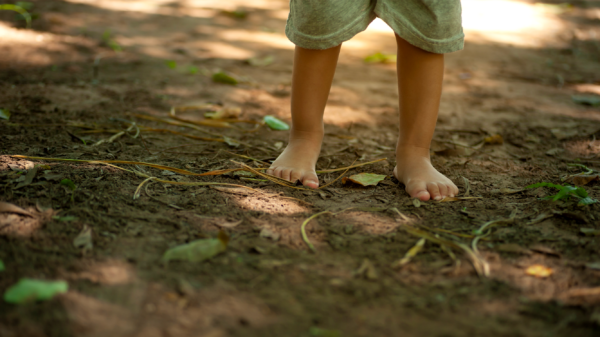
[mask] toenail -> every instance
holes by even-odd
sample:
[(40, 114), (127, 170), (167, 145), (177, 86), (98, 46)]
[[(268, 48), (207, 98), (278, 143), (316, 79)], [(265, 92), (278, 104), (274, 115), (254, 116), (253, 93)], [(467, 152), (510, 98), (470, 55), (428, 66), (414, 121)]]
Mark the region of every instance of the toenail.
[(433, 199), (437, 201), (438, 201), (442, 199), (442, 197), (441, 196), (437, 196)]

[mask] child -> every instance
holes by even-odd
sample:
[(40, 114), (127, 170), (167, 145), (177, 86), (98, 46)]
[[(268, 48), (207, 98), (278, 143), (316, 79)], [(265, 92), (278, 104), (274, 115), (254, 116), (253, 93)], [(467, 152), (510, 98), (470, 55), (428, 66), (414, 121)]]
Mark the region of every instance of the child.
[(273, 163), (267, 173), (291, 181), (299, 181), (305, 186), (316, 189), (319, 185), (315, 169), (324, 135), (323, 115), (342, 43), (365, 29), (378, 16), (394, 30), (398, 48), (397, 63), (400, 121), (400, 131), (396, 149), (397, 164), (393, 172), (396, 178), (404, 184), (410, 196), (425, 201), (430, 199), (439, 200), (447, 196), (453, 197), (458, 194), (458, 189), (453, 182), (436, 170), (430, 163), (430, 146), (436, 123), (441, 93), (444, 67), (444, 53), (460, 50), (463, 46), (464, 36), (462, 29), (460, 0), (290, 0), (290, 13), (286, 27), (286, 35), (296, 45), (294, 59), (291, 102), (292, 124), (288, 146)]

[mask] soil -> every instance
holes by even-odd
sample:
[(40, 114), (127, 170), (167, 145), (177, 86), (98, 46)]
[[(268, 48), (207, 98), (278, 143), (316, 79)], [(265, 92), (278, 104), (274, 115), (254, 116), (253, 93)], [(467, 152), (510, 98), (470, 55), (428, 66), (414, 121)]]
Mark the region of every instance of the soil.
[[(344, 169), (319, 175), (324, 190), (309, 191), (233, 174), (194, 176), (145, 166), (115, 163), (117, 167), (85, 161), (113, 160), (151, 163), (199, 173), (239, 167), (239, 161), (257, 169), (276, 157), (286, 144), (288, 133), (249, 123), (232, 123), (230, 128), (172, 125), (141, 118), (145, 115), (166, 119), (172, 107), (207, 105), (242, 110), (239, 119), (259, 122), (268, 114), (289, 122), (290, 88), (293, 46), (284, 35), (288, 1), (45, 0), (32, 2), (33, 25), (31, 30), (13, 12), (0, 12), (0, 109), (10, 110), (10, 120), (0, 120), (0, 201), (17, 205), (30, 214), (0, 210), (0, 257), (7, 269), (0, 273), (0, 291), (4, 292), (21, 278), (68, 281), (69, 291), (50, 300), (20, 304), (0, 303), (0, 336), (382, 336), (598, 336), (600, 332), (600, 206), (579, 206), (577, 197), (556, 201), (540, 200), (557, 192), (551, 188), (523, 188), (540, 181), (565, 185), (564, 178), (579, 173), (600, 168), (600, 108), (574, 103), (572, 95), (600, 95), (600, 8), (595, 1), (575, 1), (569, 6), (512, 1), (464, 1), (466, 40), (465, 50), (447, 55), (444, 91), (432, 152), (433, 165), (457, 183), (465, 200), (415, 203), (391, 175), (398, 124), (396, 76), (394, 63), (364, 63), (363, 58), (374, 53), (395, 54), (394, 35), (379, 22), (344, 45), (326, 112), (326, 135), (318, 170)], [(166, 249), (196, 240), (216, 237), (221, 230), (231, 238), (225, 252), (203, 262), (160, 261)], [(475, 242), (481, 261), (435, 240), (473, 246), (473, 232), (489, 221), (505, 219), (489, 227), (491, 234)], [(376, 186), (364, 187), (334, 179), (364, 172), (388, 176)], [(420, 239), (414, 228), (429, 236), (422, 250), (407, 263), (397, 263)], [(134, 194), (145, 178), (134, 171), (175, 183), (197, 182), (242, 185), (188, 185), (149, 181)], [(78, 248), (73, 243), (84, 228), (90, 228), (93, 248)], [(221, 70), (239, 79), (237, 86), (214, 82), (211, 75)], [(592, 199), (600, 199), (600, 182), (593, 180), (583, 187)], [(178, 112), (182, 119), (204, 121), (200, 108)], [(301, 235), (301, 224), (311, 216), (325, 211), (306, 225), (306, 233), (316, 252), (310, 250)], [(551, 269), (551, 276), (531, 275), (529, 267), (537, 264)], [(83, 162), (18, 158), (14, 155), (79, 160)], [(345, 167), (382, 158), (387, 159), (345, 171)], [(246, 60), (255, 57), (267, 64), (254, 66)], [(513, 18), (496, 28), (489, 26), (500, 19)], [(485, 262), (487, 268), (476, 270), (477, 261)], [(492, 7), (479, 14), (483, 2)], [(137, 125), (109, 142), (133, 123)], [(586, 235), (580, 228), (596, 229)]]

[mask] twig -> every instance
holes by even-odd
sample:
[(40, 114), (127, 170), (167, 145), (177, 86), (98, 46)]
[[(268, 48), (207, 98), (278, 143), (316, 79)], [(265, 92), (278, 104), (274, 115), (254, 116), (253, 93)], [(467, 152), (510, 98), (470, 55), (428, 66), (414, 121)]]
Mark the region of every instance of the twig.
[(332, 212), (328, 211), (324, 211), (315, 214), (310, 217), (303, 222), (301, 226), (301, 234), (304, 241), (313, 252), (316, 253), (316, 250), (314, 246), (310, 241), (306, 233), (305, 227), (311, 220), (321, 215), (326, 214), (333, 214)]

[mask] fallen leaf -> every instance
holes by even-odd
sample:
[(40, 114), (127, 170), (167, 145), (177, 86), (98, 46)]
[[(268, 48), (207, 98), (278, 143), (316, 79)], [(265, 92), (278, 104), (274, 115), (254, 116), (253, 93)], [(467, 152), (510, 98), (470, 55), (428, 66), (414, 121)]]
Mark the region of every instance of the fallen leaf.
[(27, 174), (25, 176), (24, 181), (20, 182), (15, 188), (16, 189), (26, 186), (32, 183), (36, 175), (39, 168), (37, 166), (33, 168), (28, 170)]
[(9, 120), (9, 119), (11, 115), (9, 111), (10, 110), (4, 109), (0, 109), (0, 119), (2, 119)]
[(279, 150), (283, 147), (284, 143), (282, 142), (275, 142), (273, 146), (274, 146), (275, 149)]
[(392, 268), (395, 268), (400, 267), (410, 262), (411, 259), (419, 253), (422, 249), (426, 241), (426, 238), (422, 238), (417, 241), (415, 245), (409, 249), (403, 258), (392, 264)]
[(536, 264), (527, 268), (525, 272), (527, 275), (534, 276), (540, 278), (544, 278), (548, 277), (552, 275), (554, 271), (550, 268), (542, 265)]
[(41, 178), (45, 179), (49, 181), (54, 181), (61, 180), (64, 178), (64, 174), (60, 173), (45, 173)]
[(600, 229), (588, 228), (580, 228), (580, 232), (585, 235), (588, 236), (596, 236), (600, 235)]
[(374, 266), (370, 260), (368, 259), (364, 259), (360, 267), (356, 270), (354, 274), (357, 275), (361, 275), (370, 280), (375, 280), (379, 277)]
[(497, 134), (484, 138), (484, 143), (493, 145), (495, 144), (499, 145), (503, 144), (504, 141), (502, 136), (498, 134)]
[(226, 250), (229, 239), (228, 235), (222, 231), (220, 231), (217, 239), (206, 239), (196, 240), (189, 243), (177, 246), (170, 249), (165, 252), (162, 258), (163, 263), (173, 260), (183, 260), (191, 262), (200, 262), (211, 258)]
[(9, 303), (20, 304), (32, 300), (47, 300), (53, 298), (56, 294), (68, 292), (68, 283), (64, 281), (47, 281), (24, 278), (22, 278), (14, 285), (8, 288), (4, 294), (4, 300)]
[(600, 96), (594, 95), (575, 95), (571, 96), (573, 102), (584, 105), (595, 106), (600, 106)]
[(364, 186), (375, 186), (380, 182), (386, 178), (386, 175), (382, 175), (369, 173), (362, 173), (354, 175), (353, 175), (349, 177), (345, 180), (342, 182), (344, 183), (348, 181)]
[(254, 57), (247, 60), (248, 64), (252, 66), (259, 67), (267, 66), (273, 63), (275, 58), (271, 55), (269, 55), (262, 58)]
[(231, 76), (221, 71), (220, 72), (214, 73), (212, 77), (213, 82), (231, 85), (236, 85), (238, 84), (238, 80)]
[(597, 181), (600, 180), (600, 175), (575, 175), (577, 176), (572, 176), (570, 180), (574, 184), (579, 186), (583, 186), (593, 181)]
[(282, 131), (289, 130), (290, 128), (288, 124), (280, 120), (273, 116), (269, 115), (266, 115), (263, 120), (267, 126), (274, 130), (278, 130)]
[(597, 305), (600, 301), (600, 287), (595, 287), (593, 288), (580, 288), (570, 289), (563, 293), (558, 296), (558, 299), (563, 302), (570, 305)]
[(539, 144), (541, 141), (539, 137), (535, 135), (531, 134), (527, 134), (527, 137), (526, 135), (525, 140), (526, 142), (537, 143)]
[(241, 145), (240, 142), (232, 138), (225, 136), (223, 136), (223, 140), (230, 146), (235, 147), (237, 147)]
[(13, 213), (30, 216), (33, 217), (33, 214), (13, 204), (8, 203), (4, 202), (0, 202), (0, 213)]
[(419, 199), (417, 198), (413, 198), (412, 201), (412, 205), (413, 203), (414, 207), (419, 208), (421, 205), (421, 203)]
[(367, 63), (395, 63), (397, 59), (397, 56), (393, 54), (384, 54), (380, 52), (378, 52), (364, 58), (364, 62)]
[(82, 230), (77, 236), (74, 240), (73, 243), (74, 247), (80, 249), (84, 252), (92, 251), (93, 247), (92, 238), (92, 230), (89, 226), (85, 225), (84, 226)]

